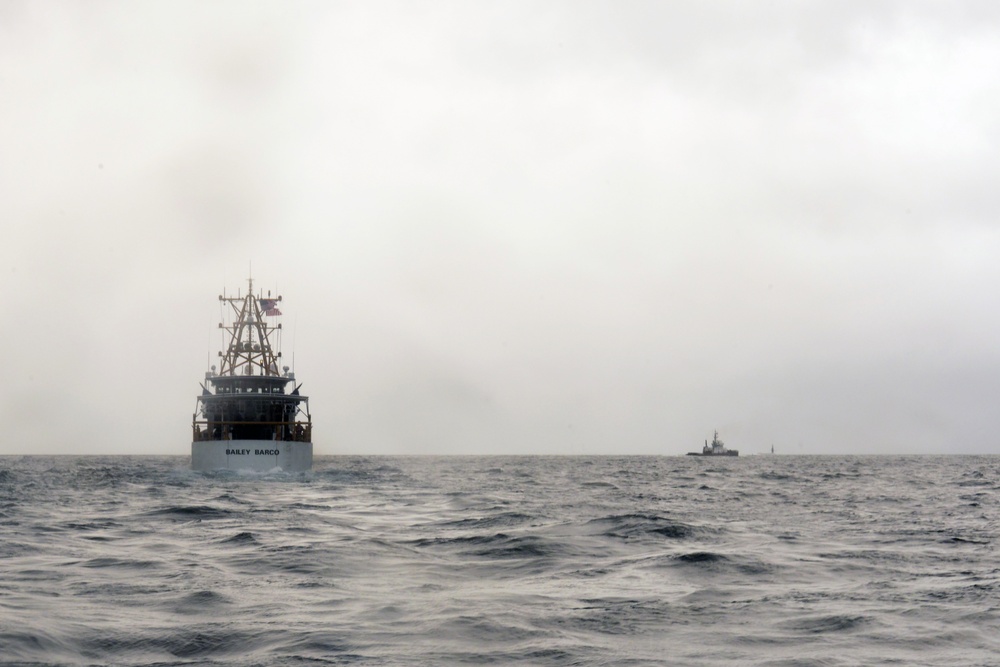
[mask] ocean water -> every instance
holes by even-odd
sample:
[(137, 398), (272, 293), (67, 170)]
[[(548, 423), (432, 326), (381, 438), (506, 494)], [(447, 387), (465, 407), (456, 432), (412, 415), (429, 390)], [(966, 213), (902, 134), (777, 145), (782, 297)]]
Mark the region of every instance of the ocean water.
[(817, 457), (765, 456), (718, 459), (682, 457), (320, 457), (310, 474), (206, 474), (189, 471), (184, 457), (0, 457), (0, 665), (756, 665), (769, 666), (914, 665), (1000, 665), (1000, 457)]

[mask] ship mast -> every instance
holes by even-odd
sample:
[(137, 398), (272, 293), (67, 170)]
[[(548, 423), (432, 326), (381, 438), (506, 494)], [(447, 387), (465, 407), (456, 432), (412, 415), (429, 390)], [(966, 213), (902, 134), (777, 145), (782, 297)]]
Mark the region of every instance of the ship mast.
[(281, 329), (281, 324), (271, 325), (265, 320), (267, 316), (280, 315), (276, 304), (282, 300), (281, 296), (264, 298), (253, 295), (253, 278), (249, 278), (248, 294), (244, 297), (233, 297), (219, 296), (220, 302), (228, 303), (232, 310), (233, 320), (231, 324), (219, 323), (219, 328), (228, 332), (228, 344), (225, 351), (220, 351), (221, 363), (219, 376), (253, 375), (279, 377), (278, 361), (281, 356), (281, 351), (275, 351), (271, 341), (271, 333)]

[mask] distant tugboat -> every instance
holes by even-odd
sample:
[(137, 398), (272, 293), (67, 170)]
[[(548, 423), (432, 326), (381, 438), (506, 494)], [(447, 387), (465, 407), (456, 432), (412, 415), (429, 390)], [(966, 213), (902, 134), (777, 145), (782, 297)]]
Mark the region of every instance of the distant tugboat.
[(702, 452), (689, 452), (687, 456), (739, 456), (739, 450), (728, 449), (724, 446), (723, 442), (718, 439), (718, 432), (715, 430), (713, 440), (710, 445), (706, 440)]
[(243, 297), (218, 296), (221, 303), (230, 305), (232, 322), (218, 325), (227, 332), (228, 345), (224, 353), (220, 350), (221, 366), (217, 373), (214, 365), (206, 374), (193, 418), (192, 469), (202, 471), (225, 469), (266, 471), (276, 469), (284, 471), (308, 471), (312, 466), (311, 420), (307, 397), (299, 394), (300, 384), (287, 394), (286, 388), (296, 378), (286, 365), (279, 374), (278, 363), (282, 353), (271, 342), (280, 337), (281, 324), (269, 324), (267, 319), (282, 315), (277, 304), (283, 299), (253, 295), (253, 279), (249, 279), (249, 293)]

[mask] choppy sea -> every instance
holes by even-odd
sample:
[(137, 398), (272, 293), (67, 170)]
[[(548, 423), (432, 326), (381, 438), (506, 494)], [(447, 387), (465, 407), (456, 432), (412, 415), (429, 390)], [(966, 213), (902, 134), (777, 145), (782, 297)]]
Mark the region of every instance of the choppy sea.
[(982, 666), (1000, 664), (1000, 457), (801, 457), (780, 455), (716, 459), (677, 457), (319, 457), (312, 473), (208, 474), (191, 472), (185, 457), (0, 457), (0, 664), (6, 665), (746, 665), (779, 666), (903, 665)]

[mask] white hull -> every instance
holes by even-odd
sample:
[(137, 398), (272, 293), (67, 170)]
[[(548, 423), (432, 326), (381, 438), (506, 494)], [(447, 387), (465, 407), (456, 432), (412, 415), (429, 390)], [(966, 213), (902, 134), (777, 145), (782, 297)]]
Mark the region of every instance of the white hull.
[(269, 471), (277, 468), (287, 472), (311, 471), (313, 454), (312, 442), (257, 440), (222, 440), (220, 441), (197, 441), (192, 443), (192, 469), (197, 471), (232, 470)]

